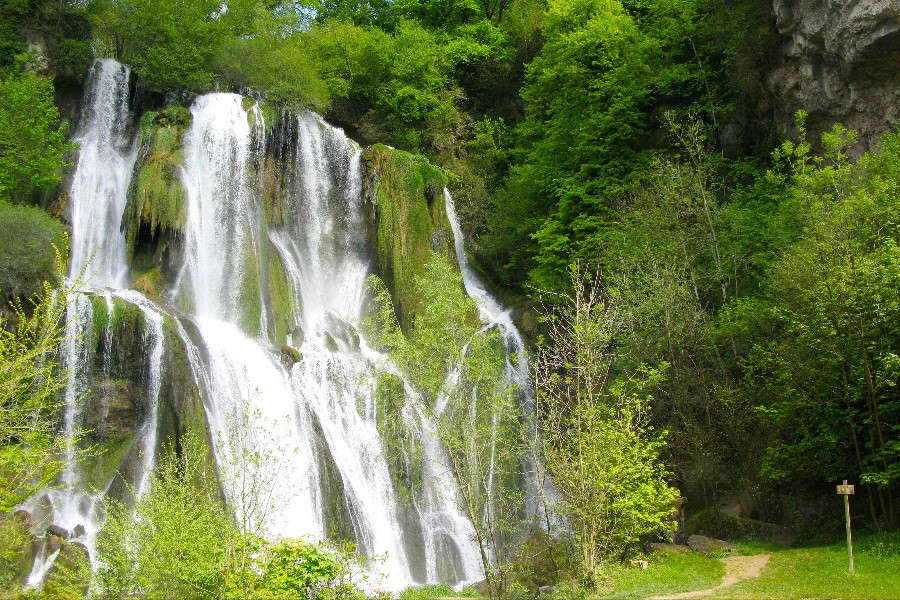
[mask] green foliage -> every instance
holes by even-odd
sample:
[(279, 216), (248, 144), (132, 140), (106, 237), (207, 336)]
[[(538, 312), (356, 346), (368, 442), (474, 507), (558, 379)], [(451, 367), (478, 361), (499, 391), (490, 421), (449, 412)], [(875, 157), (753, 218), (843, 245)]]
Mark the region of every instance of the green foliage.
[[(40, 209), (22, 206), (13, 206), (0, 199), (0, 302), (8, 303), (17, 298), (27, 298), (44, 293), (44, 282), (55, 282), (59, 269), (65, 267), (65, 257), (58, 257), (53, 248), (66, 250), (68, 246), (65, 230), (62, 224)], [(62, 262), (58, 263), (57, 258), (61, 258)]]
[(53, 86), (50, 79), (28, 72), (15, 75), (0, 76), (0, 198), (17, 202), (29, 201), (36, 190), (53, 186), (60, 181), (59, 171), (64, 153), (76, 147), (64, 140), (65, 125), (59, 125), (59, 113), (53, 103)]
[[(354, 575), (361, 561), (351, 547), (331, 548), (324, 544), (292, 539), (264, 540), (253, 533), (266, 519), (259, 513), (236, 524), (223, 503), (216, 479), (209, 464), (206, 446), (195, 434), (187, 433), (175, 447), (170, 446), (147, 483), (150, 489), (140, 496), (133, 490), (133, 506), (120, 502), (109, 503), (106, 523), (98, 539), (101, 565), (95, 576), (95, 591), (108, 596), (121, 597), (138, 592), (145, 598), (257, 598), (274, 600), (320, 598), (365, 598), (354, 581)], [(248, 498), (257, 509), (271, 490), (262, 489), (259, 485), (271, 485), (271, 480), (252, 477), (267, 467), (260, 462), (272, 458), (245, 444), (225, 469), (246, 468), (250, 474)], [(246, 518), (248, 505), (244, 503), (240, 508)]]
[(573, 259), (592, 260), (603, 244), (610, 194), (621, 193), (642, 167), (643, 159), (637, 147), (644, 121), (643, 104), (648, 93), (647, 78), (646, 42), (617, 0), (551, 1), (542, 28), (546, 40), (540, 55), (528, 67), (528, 82), (522, 93), (528, 104), (529, 116), (519, 131), (526, 148), (521, 164), (514, 167), (509, 185), (517, 201), (509, 206), (509, 218), (518, 212), (518, 236), (531, 236), (535, 243), (520, 239), (513, 242), (529, 244), (535, 256), (536, 268), (531, 277), (547, 285), (556, 286), (564, 282), (563, 272)]
[(618, 343), (629, 324), (627, 308), (615, 289), (602, 289), (600, 281), (586, 281), (586, 275), (572, 270), (572, 292), (556, 297), (556, 309), (546, 315), (550, 338), (542, 345), (535, 365), (536, 409), (544, 426), (544, 462), (565, 503), (559, 509), (568, 517), (581, 547), (582, 561), (589, 581), (594, 581), (602, 560), (625, 556), (645, 535), (665, 530), (677, 492), (667, 483), (669, 475), (658, 459), (664, 444), (664, 434), (655, 434), (648, 422), (648, 391), (663, 381), (661, 372), (643, 365), (628, 365), (627, 355)]
[(388, 350), (392, 359), (423, 399), (425, 410), (446, 450), (439, 468), (446, 469), (458, 484), (463, 507), (473, 524), (492, 598), (503, 598), (514, 573), (514, 560), (520, 540), (522, 495), (518, 477), (525, 444), (525, 434), (514, 392), (505, 385), (500, 376), (504, 365), (504, 353), (496, 330), (484, 331), (475, 319), (476, 305), (463, 289), (460, 275), (441, 254), (433, 253), (422, 276), (416, 278), (415, 288), (422, 301), (407, 338), (396, 321), (388, 289), (374, 275), (369, 281), (370, 290), (375, 297), (375, 309), (365, 328), (373, 343)]
[(63, 466), (64, 450), (75, 441), (57, 433), (55, 411), (58, 406), (57, 393), (65, 386), (68, 373), (58, 365), (58, 349), (65, 337), (66, 295), (76, 290), (77, 282), (57, 293), (46, 282), (42, 293), (29, 300), (27, 305), (18, 299), (12, 304), (12, 317), (0, 316), (0, 513), (9, 513), (16, 506), (38, 490), (50, 485)]
[(186, 3), (175, 0), (93, 0), (88, 7), (94, 20), (100, 47), (103, 53), (133, 65), (149, 89), (161, 92), (171, 89), (193, 91), (206, 91), (210, 88), (214, 74), (210, 66), (225, 32), (220, 18), (215, 18), (222, 5), (214, 0)]
[(845, 149), (853, 140), (853, 134), (837, 126), (822, 138), (826, 158), (810, 158), (807, 145), (785, 143), (775, 157), (788, 160), (789, 174), (782, 176), (790, 196), (784, 207), (785, 221), (803, 233), (782, 252), (771, 271), (772, 300), (771, 317), (780, 334), (767, 345), (758, 347), (749, 365), (752, 379), (764, 401), (763, 412), (783, 433), (769, 450), (765, 470), (774, 479), (808, 477), (838, 480), (851, 476), (865, 484), (872, 524), (879, 529), (893, 530), (899, 525), (894, 497), (899, 485), (897, 425), (900, 407), (893, 391), (898, 365), (894, 350), (898, 337), (897, 309), (892, 300), (900, 272), (899, 233), (892, 224), (898, 217), (897, 193), (900, 182), (900, 139), (893, 134), (883, 137), (880, 154), (870, 153), (856, 165), (847, 160)]

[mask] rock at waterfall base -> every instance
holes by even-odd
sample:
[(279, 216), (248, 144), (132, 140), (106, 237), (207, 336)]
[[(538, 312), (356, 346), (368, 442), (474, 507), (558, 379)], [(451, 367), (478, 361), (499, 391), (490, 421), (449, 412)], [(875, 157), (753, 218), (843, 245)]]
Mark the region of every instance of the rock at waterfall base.
[(722, 540), (715, 539), (695, 534), (691, 536), (687, 541), (687, 545), (696, 552), (704, 553), (708, 553), (715, 550), (732, 550), (736, 548), (734, 545)]

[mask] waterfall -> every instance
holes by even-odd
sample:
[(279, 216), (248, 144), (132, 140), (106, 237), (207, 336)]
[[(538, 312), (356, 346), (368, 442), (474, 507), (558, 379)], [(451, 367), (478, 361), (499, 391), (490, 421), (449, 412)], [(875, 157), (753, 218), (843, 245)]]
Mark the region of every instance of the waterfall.
[[(341, 517), (340, 534), (352, 538), (365, 555), (386, 557), (373, 568), (385, 576), (384, 586), (393, 590), (424, 583), (472, 583), (485, 577), (473, 527), (461, 506), (456, 482), (446, 469), (446, 451), (416, 393), (405, 383), (400, 414), (403, 426), (420, 447), (421, 490), (410, 499), (398, 493), (379, 426), (376, 391), (382, 374), (399, 375), (387, 356), (368, 346), (355, 329), (367, 311), (366, 277), (374, 271), (364, 215), (362, 149), (313, 113), (282, 115), (276, 123), (266, 123), (263, 110), (237, 94), (214, 93), (197, 97), (190, 108), (192, 119), (182, 138), (184, 162), (177, 175), (186, 197), (180, 268), (161, 304), (127, 288), (125, 240), (119, 229), (137, 153), (136, 143), (128, 134), (128, 67), (103, 59), (92, 66), (79, 158), (72, 189), (74, 275), (84, 268), (97, 273), (90, 285), (71, 299), (65, 363), (72, 371), (65, 395), (65, 429), (74, 433), (83, 419), (81, 397), (90, 387), (122, 377), (113, 316), (127, 308), (140, 317), (142, 330), (135, 334), (131, 376), (140, 389), (131, 445), (119, 471), (138, 496), (147, 492), (168, 410), (162, 396), (172, 393), (169, 353), (180, 347), (190, 382), (199, 397), (226, 499), (242, 526), (270, 536), (335, 536), (333, 517)], [(95, 491), (86, 490), (73, 446), (58, 489), (29, 501), (27, 508), (46, 511), (49, 521), (75, 532), (93, 556), (103, 499), (113, 484), (104, 480)], [(446, 204), (467, 292), (479, 300), (485, 327), (498, 326), (508, 350), (507, 377), (522, 389), (530, 390), (524, 344), (509, 315), (481, 286), (467, 261), (450, 195)], [(243, 496), (231, 472), (240, 469), (247, 448), (267, 459), (257, 481), (265, 482), (262, 513)], [(38, 585), (53, 554), (36, 562), (30, 581)], [(277, 185), (271, 186), (272, 161), (276, 162)], [(101, 329), (93, 325), (105, 312), (106, 325)]]
[(110, 59), (96, 60), (90, 70), (80, 133), (75, 139), (80, 145), (77, 163), (70, 192), (72, 227), (71, 252), (71, 275), (76, 278), (82, 273), (98, 286), (122, 287), (127, 284), (126, 244), (120, 226), (138, 148), (130, 129), (129, 88), (130, 68)]
[[(469, 296), (478, 300), (479, 311), (484, 322), (497, 326), (507, 351), (505, 372), (508, 383), (518, 389), (523, 413), (529, 416), (533, 411), (534, 392), (524, 340), (512, 321), (512, 310), (504, 307), (489, 293), (472, 267), (465, 252), (464, 238), (459, 224), (451, 194), (444, 189), (446, 210), (453, 234), (456, 253), (465, 288)], [(533, 519), (546, 520), (545, 509), (559, 502), (561, 498), (552, 483), (546, 476), (538, 459), (528, 452), (523, 459), (523, 470), (525, 474), (525, 486), (526, 514)], [(562, 528), (557, 516), (553, 513), (550, 517), (550, 528), (555, 531)], [(537, 434), (531, 422), (528, 434), (533, 443)]]

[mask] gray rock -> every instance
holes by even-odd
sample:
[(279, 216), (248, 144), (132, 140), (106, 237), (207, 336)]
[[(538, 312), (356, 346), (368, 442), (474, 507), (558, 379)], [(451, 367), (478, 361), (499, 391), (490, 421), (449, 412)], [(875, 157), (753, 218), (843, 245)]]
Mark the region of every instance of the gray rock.
[(859, 132), (859, 141), (852, 154), (858, 154), (874, 145), (882, 134), (891, 130), (900, 120), (900, 30), (900, 0), (851, 0), (824, 2), (820, 0), (773, 0), (777, 29), (785, 38), (781, 59), (765, 80), (776, 109), (776, 119), (784, 130), (793, 131), (794, 112), (802, 108), (809, 113), (807, 124), (809, 140), (814, 143), (836, 122)]
[(704, 553), (708, 553), (715, 550), (730, 550), (735, 548), (734, 545), (725, 541), (695, 534), (689, 537), (686, 544), (696, 552)]
[(553, 586), (541, 586), (538, 590), (539, 595), (540, 594), (545, 594), (549, 595), (554, 593), (555, 589)]
[(71, 533), (67, 530), (55, 524), (50, 524), (46, 530), (47, 534), (60, 538), (64, 540), (68, 540), (71, 536)]
[(84, 536), (86, 532), (85, 527), (81, 524), (77, 524), (73, 530), (73, 537), (79, 537)]

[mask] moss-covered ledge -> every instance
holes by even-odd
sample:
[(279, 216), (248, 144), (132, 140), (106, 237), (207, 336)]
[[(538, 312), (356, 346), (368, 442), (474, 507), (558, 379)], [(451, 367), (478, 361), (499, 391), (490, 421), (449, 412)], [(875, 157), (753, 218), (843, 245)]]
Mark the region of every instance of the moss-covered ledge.
[(184, 164), (182, 137), (191, 122), (190, 112), (181, 106), (171, 106), (157, 112), (146, 112), (141, 119), (141, 148), (122, 221), (122, 229), (126, 236), (128, 261), (131, 265), (136, 288), (154, 298), (166, 285), (165, 279), (175, 271), (180, 260), (180, 242), (186, 222), (186, 194), (177, 172)]
[(432, 251), (437, 251), (449, 257), (453, 265), (457, 264), (450, 226), (446, 214), (443, 190), (447, 181), (443, 172), (422, 157), (377, 144), (364, 150), (364, 187), (367, 227), (370, 247), (375, 248), (376, 270), (389, 289), (403, 331), (407, 332), (421, 299), (416, 297), (414, 290), (414, 279), (421, 275)]

